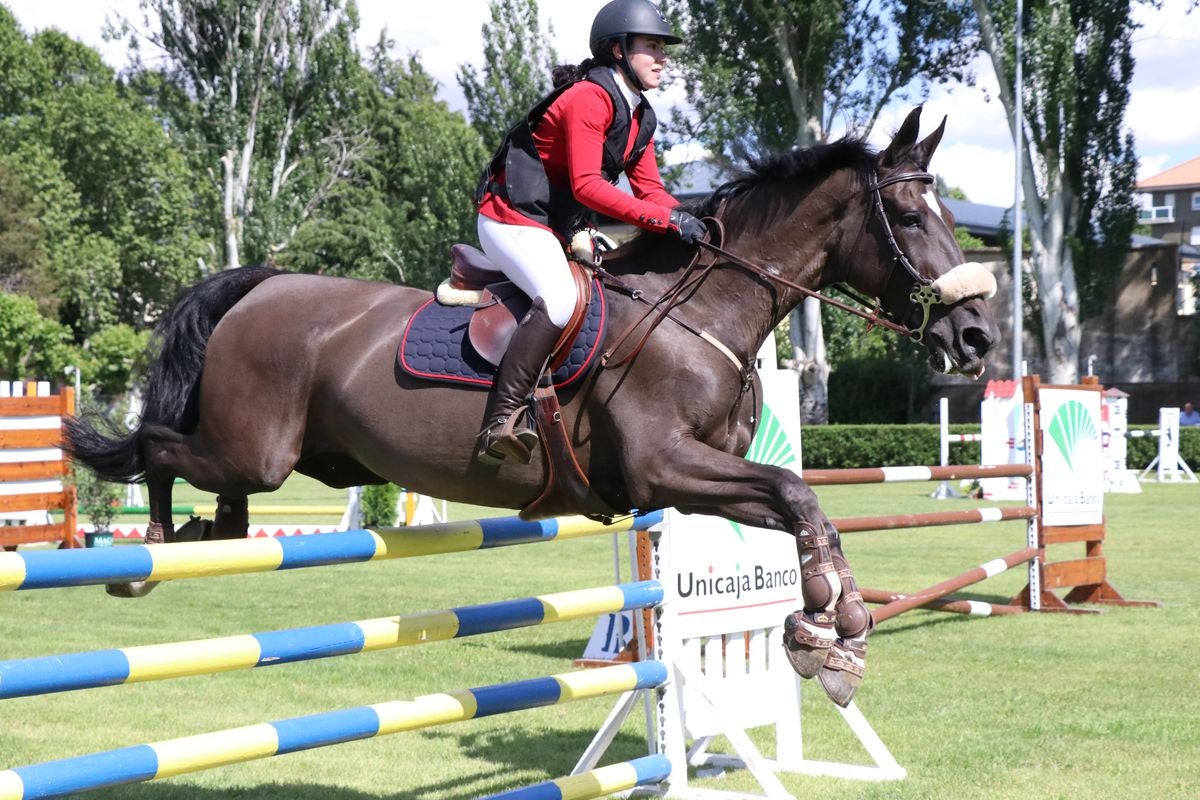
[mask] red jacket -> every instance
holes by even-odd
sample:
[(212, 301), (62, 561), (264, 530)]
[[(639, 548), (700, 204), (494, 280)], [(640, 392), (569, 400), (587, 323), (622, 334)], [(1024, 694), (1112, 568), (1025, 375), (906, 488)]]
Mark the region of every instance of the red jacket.
[[(647, 230), (666, 231), (670, 210), (679, 203), (664, 187), (657, 165), (653, 140), (649, 143), (638, 162), (626, 173), (634, 195), (630, 195), (606, 181), (601, 170), (603, 148), (614, 113), (613, 102), (603, 88), (590, 81), (580, 81), (567, 89), (549, 107), (534, 133), (534, 140), (549, 181), (556, 186), (568, 186), (577, 200), (594, 211)], [(547, 228), (517, 211), (503, 198), (487, 191), (480, 205), (480, 214), (504, 223)], [(630, 153), (636, 140), (644, 102), (633, 113), (625, 155)], [(501, 175), (496, 177), (497, 183), (504, 183)]]

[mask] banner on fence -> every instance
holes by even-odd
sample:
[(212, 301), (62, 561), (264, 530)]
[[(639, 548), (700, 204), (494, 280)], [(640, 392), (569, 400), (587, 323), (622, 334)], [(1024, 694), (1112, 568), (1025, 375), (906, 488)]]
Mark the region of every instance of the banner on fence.
[[(989, 381), (981, 407), (981, 465), (1025, 464), (1023, 394), (1019, 381)], [(1025, 479), (1018, 477), (983, 478), (979, 482), (984, 498), (991, 500), (1024, 500), (1026, 490)]]
[(1039, 392), (1042, 441), (1043, 524), (1050, 526), (1100, 524), (1103, 520), (1104, 466), (1101, 435), (1101, 393), (1091, 389), (1041, 388)]

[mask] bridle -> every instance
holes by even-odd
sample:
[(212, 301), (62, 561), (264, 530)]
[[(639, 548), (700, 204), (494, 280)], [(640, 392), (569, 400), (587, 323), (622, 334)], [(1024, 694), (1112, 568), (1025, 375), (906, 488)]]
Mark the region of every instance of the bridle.
[[(882, 308), (882, 304), (869, 302), (844, 286), (840, 290), (870, 311), (842, 302), (776, 274), (764, 267), (727, 250), (709, 239), (696, 242), (699, 249), (674, 285), (652, 303), (637, 290), (599, 266), (595, 271), (603, 282), (650, 306), (646, 313), (631, 324), (602, 355), (601, 364), (609, 369), (631, 362), (640, 351), (655, 328), (668, 317), (688, 330), (714, 344), (746, 372), (747, 368), (722, 344), (704, 331), (696, 329), (670, 313), (697, 290), (712, 269), (720, 263), (731, 263), (772, 283), (792, 289), (807, 297), (813, 297), (834, 307), (867, 320), (869, 329), (878, 325), (917, 342), (923, 341), (932, 306), (941, 301), (934, 279), (921, 275), (902, 250), (893, 233), (883, 205), (881, 189), (893, 184), (907, 181), (934, 182), (934, 176), (926, 172), (909, 172), (892, 175), (868, 185), (867, 190), (872, 194), (873, 212), (881, 220), (887, 241), (893, 252), (893, 263), (901, 266), (916, 283), (909, 295), (910, 303), (921, 309), (922, 319), (919, 326), (912, 328), (897, 321), (895, 314)], [(628, 337), (652, 315), (653, 320), (632, 350), (617, 361), (612, 360), (616, 352)], [(724, 226), (716, 216), (704, 218), (711, 240), (724, 241)], [(704, 263), (701, 250), (717, 256)]]
[[(916, 342), (922, 341), (928, 323), (932, 306), (940, 302), (940, 298), (934, 286), (934, 279), (923, 275), (916, 269), (900, 247), (893, 233), (882, 200), (881, 189), (892, 184), (910, 181), (918, 181), (928, 184), (933, 184), (935, 179), (932, 174), (925, 172), (908, 172), (893, 175), (871, 184), (868, 189), (873, 195), (874, 211), (882, 223), (886, 239), (893, 252), (893, 263), (901, 266), (916, 283), (909, 295), (910, 302), (921, 309), (922, 321), (916, 329), (908, 329), (907, 337)], [(892, 315), (879, 307), (878, 312)]]

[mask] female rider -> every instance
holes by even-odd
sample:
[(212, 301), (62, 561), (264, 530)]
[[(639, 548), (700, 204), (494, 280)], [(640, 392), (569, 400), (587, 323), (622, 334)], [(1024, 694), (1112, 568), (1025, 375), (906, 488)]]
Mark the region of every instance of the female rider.
[[(519, 325), (498, 370), (489, 414), (478, 438), (476, 457), (493, 465), (507, 458), (528, 464), (538, 436), (528, 421), (518, 422), (520, 407), (535, 385), (575, 305), (575, 288), (564, 249), (575, 229), (594, 211), (644, 229), (674, 234), (690, 245), (707, 233), (702, 222), (683, 210), (665, 189), (657, 167), (653, 138), (656, 116), (641, 92), (658, 87), (666, 59), (665, 46), (681, 42), (650, 0), (612, 0), (597, 13), (589, 35), (592, 57), (580, 65), (554, 68), (555, 89), (511, 129), (482, 176), (477, 196), (479, 201), (478, 234), (483, 250), (508, 278), (534, 300)], [(628, 176), (632, 196), (614, 185), (622, 172)]]

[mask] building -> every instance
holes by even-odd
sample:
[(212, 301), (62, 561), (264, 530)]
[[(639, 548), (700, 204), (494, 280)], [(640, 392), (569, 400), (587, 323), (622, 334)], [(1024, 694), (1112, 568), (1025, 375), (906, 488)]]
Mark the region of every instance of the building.
[(1197, 310), (1197, 285), (1200, 281), (1200, 156), (1140, 181), (1137, 185), (1140, 196), (1139, 222), (1150, 227), (1152, 238), (1181, 245), (1180, 260), (1178, 266), (1178, 293), (1177, 302), (1182, 314), (1193, 315)]
[(1142, 205), (1139, 211), (1139, 222), (1150, 226), (1154, 238), (1170, 242), (1200, 246), (1200, 156), (1142, 180), (1137, 185)]

